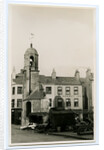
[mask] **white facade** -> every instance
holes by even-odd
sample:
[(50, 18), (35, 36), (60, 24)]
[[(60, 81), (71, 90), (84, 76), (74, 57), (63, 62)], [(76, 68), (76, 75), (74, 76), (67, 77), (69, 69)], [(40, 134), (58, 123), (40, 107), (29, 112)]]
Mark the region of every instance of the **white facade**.
[[(11, 93), (12, 91), (11, 96), (11, 107), (14, 108), (22, 108), (22, 91), (21, 90), (19, 91), (18, 92), (18, 88), (22, 88), (21, 89), (23, 88), (23, 85), (19, 84), (14, 84), (16, 83), (12, 84), (12, 88)], [(13, 93), (13, 89), (14, 87), (14, 91)], [(14, 101), (14, 102), (13, 103), (13, 101)]]
[[(71, 108), (72, 109), (76, 109), (74, 110), (79, 109), (83, 109), (82, 94), (82, 86), (80, 85), (53, 85), (49, 84), (51, 85), (47, 84), (49, 85), (43, 85), (44, 90), (46, 93), (46, 97), (44, 97), (50, 101), (50, 99), (52, 100), (51, 107), (54, 107), (54, 99), (56, 95), (57, 97), (58, 93), (58, 87), (61, 87), (62, 89), (62, 93), (58, 95), (60, 95), (63, 99), (65, 104), (65, 109)], [(49, 94), (48, 95), (46, 89), (47, 87), (51, 87), (51, 93)], [(67, 106), (67, 100), (70, 100), (71, 105), (69, 106)], [(77, 87), (78, 89), (78, 91), (75, 95), (74, 88), (75, 88)], [(66, 93), (66, 88), (69, 88), (70, 89), (69, 93)], [(77, 104), (78, 102), (78, 104), (75, 105), (75, 100)]]

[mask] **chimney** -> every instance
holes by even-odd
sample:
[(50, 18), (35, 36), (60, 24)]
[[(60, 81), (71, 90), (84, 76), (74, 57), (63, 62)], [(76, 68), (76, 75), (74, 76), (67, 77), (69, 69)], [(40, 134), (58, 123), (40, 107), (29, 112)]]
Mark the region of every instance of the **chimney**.
[(51, 75), (52, 77), (52, 79), (56, 79), (56, 73), (54, 68)]
[(91, 69), (87, 69), (86, 74), (86, 79), (90, 81), (93, 81), (94, 79), (94, 75), (91, 71)]
[(90, 78), (91, 74), (91, 69), (89, 67), (86, 72), (86, 78)]
[(15, 79), (16, 75), (16, 71), (14, 66), (13, 68), (12, 75), (12, 80)]
[(80, 78), (80, 74), (78, 70), (76, 70), (75, 73), (75, 77), (78, 82)]

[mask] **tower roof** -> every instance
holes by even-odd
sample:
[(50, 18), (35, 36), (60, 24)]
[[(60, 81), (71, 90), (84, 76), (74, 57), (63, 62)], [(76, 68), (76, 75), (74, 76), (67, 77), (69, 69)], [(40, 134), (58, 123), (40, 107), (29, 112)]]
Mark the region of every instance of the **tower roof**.
[(32, 42), (30, 45), (30, 48), (27, 49), (25, 53), (25, 54), (34, 53), (38, 55), (38, 53), (36, 49), (34, 48), (33, 47)]

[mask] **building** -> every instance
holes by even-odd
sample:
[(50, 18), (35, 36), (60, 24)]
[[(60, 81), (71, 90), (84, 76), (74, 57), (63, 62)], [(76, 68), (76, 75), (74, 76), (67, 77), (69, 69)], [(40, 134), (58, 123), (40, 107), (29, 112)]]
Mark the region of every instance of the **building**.
[[(80, 74), (78, 70), (76, 70), (75, 75), (74, 77), (61, 77), (57, 76), (55, 70), (53, 69), (51, 76), (40, 75), (39, 73), (38, 66), (38, 62), (39, 56), (37, 50), (33, 48), (32, 43), (30, 46), (26, 51), (24, 55), (24, 60), (23, 79), (23, 95), (22, 114), (22, 125), (26, 125), (29, 120), (29, 114), (34, 114), (36, 120), (36, 116), (43, 116), (44, 119), (46, 115), (51, 107), (59, 107), (64, 106), (65, 109), (71, 109), (77, 113), (82, 120), (84, 116), (88, 115), (88, 111), (91, 110), (92, 106), (92, 82), (93, 80), (92, 75), (90, 69), (86, 71), (86, 78), (80, 78)], [(64, 103), (61, 101), (64, 100)]]
[(13, 70), (12, 77), (12, 81), (11, 88), (12, 86), (11, 101), (12, 123), (20, 124), (20, 122), (23, 126), (29, 122), (29, 115), (32, 114), (36, 121), (37, 116), (44, 119), (47, 115), (51, 107), (64, 107), (64, 109), (70, 109), (77, 113), (81, 119), (83, 119), (89, 115), (89, 111), (91, 114), (93, 110), (92, 97), (92, 92), (93, 74), (92, 74), (90, 69), (87, 69), (85, 78), (81, 78), (80, 76), (80, 72), (76, 69), (74, 77), (63, 77), (57, 76), (55, 70), (53, 69), (52, 73), (50, 76), (40, 75), (39, 73), (38, 66), (38, 62), (39, 56), (37, 50), (33, 48), (32, 43), (29, 48), (26, 51), (24, 55), (24, 69), (21, 69), (21, 72), (17, 74), (15, 72), (15, 67)]
[(11, 119), (12, 123), (17, 124), (21, 124), (21, 120), (22, 106), (22, 100), (23, 96), (22, 98), (23, 92), (22, 93), (23, 87), (23, 73), (21, 69), (21, 73), (17, 74), (15, 72), (15, 68), (13, 68), (12, 77), (12, 82), (11, 86), (12, 88), (11, 93), (12, 91), (11, 96), (11, 109), (12, 121)]

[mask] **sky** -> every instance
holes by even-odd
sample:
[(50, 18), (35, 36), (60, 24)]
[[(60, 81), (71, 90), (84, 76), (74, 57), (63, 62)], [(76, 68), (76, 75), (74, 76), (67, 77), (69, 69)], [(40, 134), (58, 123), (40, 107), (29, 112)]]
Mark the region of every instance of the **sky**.
[(9, 58), (9, 62), (11, 70), (13, 70), (14, 65), (17, 73), (24, 67), (24, 54), (26, 50), (30, 47), (30, 34), (33, 33), (34, 37), (32, 40), (33, 46), (37, 51), (39, 55), (39, 66), (40, 74), (47, 75), (51, 75), (53, 68), (55, 69), (57, 76), (73, 76), (77, 68), (80, 72), (80, 76), (85, 76), (85, 72), (87, 68), (91, 68), (92, 72), (96, 71), (95, 70), (96, 56), (96, 32), (95, 34), (96, 29), (95, 22), (96, 22), (95, 15), (95, 10), (91, 8), (68, 7), (42, 6), (26, 5), (17, 5), (9, 5), (8, 24), (8, 44)]

